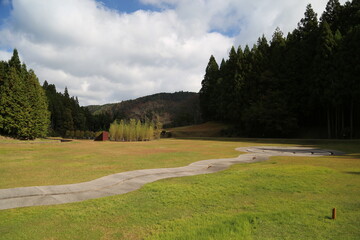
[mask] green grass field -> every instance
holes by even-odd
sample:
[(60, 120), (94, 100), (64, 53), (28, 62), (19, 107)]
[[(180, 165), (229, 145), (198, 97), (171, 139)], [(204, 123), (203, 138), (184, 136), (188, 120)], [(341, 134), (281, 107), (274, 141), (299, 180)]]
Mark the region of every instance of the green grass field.
[[(234, 165), (229, 169), (218, 173), (190, 177), (166, 179), (146, 185), (139, 190), (127, 194), (69, 204), (0, 210), (0, 239), (251, 239), (360, 239), (360, 141), (293, 140), (213, 139), (195, 139), (183, 140), (167, 139), (158, 141), (125, 143), (107, 142), (77, 141), (66, 143), (47, 143), (31, 144), (16, 142), (0, 143), (0, 188), (71, 183), (86, 181), (109, 174), (136, 169), (183, 166), (198, 160), (238, 156), (235, 147), (261, 145), (296, 145), (335, 149), (347, 152), (347, 156), (319, 157), (314, 158), (302, 157), (273, 157), (267, 162)], [(337, 208), (337, 220), (331, 220), (331, 210)]]

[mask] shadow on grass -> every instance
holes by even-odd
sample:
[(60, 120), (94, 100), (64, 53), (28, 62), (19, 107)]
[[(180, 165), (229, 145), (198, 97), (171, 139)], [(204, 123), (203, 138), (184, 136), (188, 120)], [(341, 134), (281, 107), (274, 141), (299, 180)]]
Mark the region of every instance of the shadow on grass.
[(281, 144), (301, 144), (309, 145), (330, 144), (347, 143), (360, 144), (360, 140), (356, 139), (357, 140), (351, 140), (323, 139), (295, 139), (273, 138), (240, 138), (220, 137), (174, 137), (174, 139), (189, 140), (196, 140), (217, 141), (238, 142), (246, 142), (263, 143), (270, 144), (268, 143)]
[(360, 175), (360, 172), (346, 172), (344, 173), (355, 175)]
[(287, 144), (300, 145), (305, 147), (309, 147), (325, 149), (329, 149), (341, 151), (347, 154), (352, 154), (351, 158), (352, 157), (356, 158), (360, 158), (359, 148), (360, 144), (360, 139), (351, 140), (349, 139), (343, 140), (345, 139), (294, 139), (272, 138), (238, 138), (216, 137), (176, 137), (173, 139), (190, 140), (213, 141), (236, 142), (246, 142), (260, 144)]

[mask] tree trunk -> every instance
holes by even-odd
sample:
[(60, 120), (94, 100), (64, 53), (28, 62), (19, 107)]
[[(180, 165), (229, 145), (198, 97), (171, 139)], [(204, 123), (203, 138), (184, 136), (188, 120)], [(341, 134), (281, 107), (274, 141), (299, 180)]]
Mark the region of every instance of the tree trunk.
[(353, 99), (351, 100), (350, 111), (350, 139), (354, 138), (353, 137), (353, 111), (354, 105), (353, 107), (354, 103), (353, 105)]
[(327, 112), (327, 121), (328, 133), (328, 137), (330, 140), (331, 136), (331, 130), (330, 115), (330, 108), (328, 105)]
[(338, 109), (336, 106), (335, 111), (335, 138), (338, 138)]
[(342, 118), (341, 121), (341, 129), (342, 137), (345, 138), (346, 138), (345, 126), (344, 119), (344, 108), (342, 108), (341, 117)]

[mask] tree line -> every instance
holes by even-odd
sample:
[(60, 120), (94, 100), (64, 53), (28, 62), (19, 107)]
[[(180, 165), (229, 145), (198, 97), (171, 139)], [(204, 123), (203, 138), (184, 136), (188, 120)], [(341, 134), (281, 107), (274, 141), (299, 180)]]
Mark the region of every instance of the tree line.
[(46, 94), (48, 103), (48, 108), (50, 115), (49, 136), (58, 136), (80, 138), (88, 138), (93, 137), (95, 131), (108, 130), (111, 122), (111, 118), (107, 113), (95, 115), (91, 114), (88, 108), (79, 106), (78, 97), (70, 97), (67, 87), (63, 92), (65, 93), (57, 92), (55, 84), (50, 84), (46, 81), (44, 81), (43, 88)]
[(153, 113), (150, 122), (146, 116), (142, 121), (133, 119), (117, 121), (114, 115), (108, 112), (99, 113), (94, 115), (90, 112), (89, 108), (80, 106), (77, 97), (70, 96), (67, 88), (65, 88), (64, 93), (58, 92), (55, 85), (44, 81), (43, 86), (41, 86), (37, 77), (33, 70), (28, 70), (25, 64), (21, 63), (18, 52), (15, 48), (12, 57), (9, 61), (0, 61), (0, 135), (4, 135), (21, 139), (34, 139), (38, 137), (55, 136), (60, 136), (69, 138), (88, 139), (94, 138), (102, 131), (110, 129), (110, 135), (112, 140), (123, 141), (142, 141), (155, 139), (159, 138), (162, 126), (159, 120), (159, 116)]
[(25, 64), (20, 61), (18, 51), (14, 48), (13, 55), (9, 61), (0, 61), (0, 135), (8, 136), (21, 139), (34, 139), (38, 137), (55, 136), (82, 138), (94, 138), (96, 132), (103, 130), (108, 130), (111, 122), (111, 117), (107, 114), (100, 114), (93, 116), (86, 107), (80, 107), (77, 97), (70, 97), (66, 87), (64, 93), (57, 92), (56, 88), (54, 84), (49, 84), (46, 80), (42, 87), (35, 73), (32, 69), (28, 70)]
[(208, 63), (200, 92), (200, 103), (203, 120), (214, 120), (234, 123), (235, 128), (231, 130), (230, 134), (253, 137), (281, 137), (304, 136), (307, 132), (311, 133), (310, 137), (347, 138), (360, 137), (360, 0), (354, 0), (341, 5), (338, 0), (329, 0), (325, 10), (319, 20), (311, 5), (307, 6), (304, 16), (300, 21), (295, 29), (285, 37), (278, 27), (269, 42), (263, 35), (252, 48), (248, 46), (236, 48), (232, 47), (227, 60), (222, 59), (220, 67), (212, 55)]

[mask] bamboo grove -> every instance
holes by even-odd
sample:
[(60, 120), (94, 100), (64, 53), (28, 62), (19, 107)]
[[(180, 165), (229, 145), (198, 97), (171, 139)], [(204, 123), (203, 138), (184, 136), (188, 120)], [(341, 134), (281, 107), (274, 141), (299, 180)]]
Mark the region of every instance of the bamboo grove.
[(146, 121), (143, 123), (139, 120), (133, 119), (128, 120), (130, 121), (119, 120), (121, 121), (114, 121), (110, 126), (109, 132), (110, 136), (110, 140), (117, 141), (149, 141), (155, 139), (159, 139), (162, 129), (162, 125), (159, 121), (153, 122)]
[(253, 137), (313, 137), (346, 138), (360, 137), (360, 6), (360, 0), (354, 0), (341, 5), (338, 0), (330, 0), (327, 4), (326, 9), (319, 20), (311, 5), (307, 6), (304, 18), (300, 20), (298, 27), (286, 36), (277, 28), (269, 43), (264, 36), (258, 39), (257, 43), (251, 49), (247, 46), (231, 49), (227, 60), (222, 60), (220, 67), (213, 56), (210, 57), (200, 92), (200, 102), (203, 120), (214, 120), (230, 122), (235, 126), (229, 134)]

